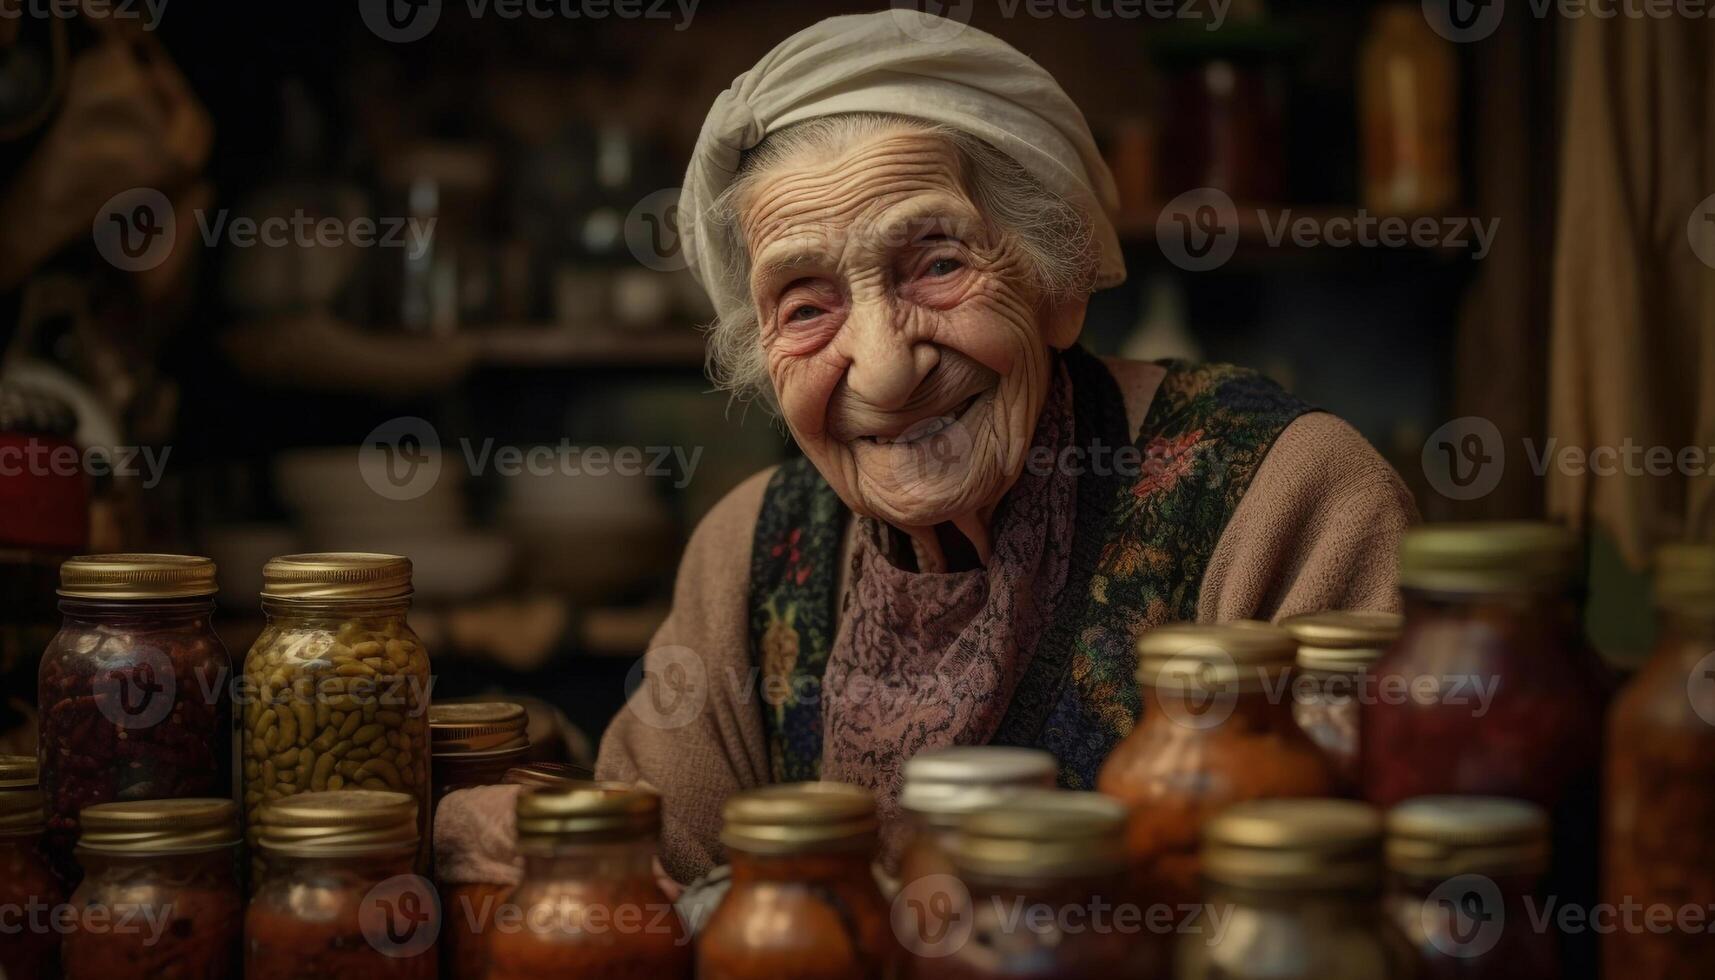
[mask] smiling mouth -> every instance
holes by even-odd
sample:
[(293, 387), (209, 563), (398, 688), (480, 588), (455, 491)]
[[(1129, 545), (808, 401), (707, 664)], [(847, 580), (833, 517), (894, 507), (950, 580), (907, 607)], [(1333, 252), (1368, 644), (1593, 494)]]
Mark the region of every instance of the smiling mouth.
[(985, 396), (988, 392), (979, 392), (972, 395), (953, 409), (950, 413), (923, 419), (911, 424), (894, 437), (876, 435), (859, 437), (865, 442), (882, 446), (899, 446), (916, 444), (927, 440), (961, 422)]

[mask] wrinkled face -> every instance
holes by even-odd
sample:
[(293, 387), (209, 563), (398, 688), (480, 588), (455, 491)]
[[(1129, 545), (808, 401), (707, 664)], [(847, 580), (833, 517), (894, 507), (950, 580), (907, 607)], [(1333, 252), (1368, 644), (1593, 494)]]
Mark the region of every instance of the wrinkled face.
[(1047, 391), (1051, 361), (1045, 311), (1017, 249), (987, 226), (962, 187), (959, 155), (943, 139), (903, 129), (859, 143), (833, 159), (788, 160), (768, 172), (745, 203), (744, 229), (752, 262), (751, 290), (760, 320), (760, 340), (783, 417), (803, 450), (852, 510), (901, 527), (922, 527), (988, 511), (1010, 487), (1023, 465)]

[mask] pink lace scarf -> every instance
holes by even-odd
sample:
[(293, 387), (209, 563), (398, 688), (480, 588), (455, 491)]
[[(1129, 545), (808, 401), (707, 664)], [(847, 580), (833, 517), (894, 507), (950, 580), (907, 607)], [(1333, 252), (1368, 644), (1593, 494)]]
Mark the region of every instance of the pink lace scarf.
[[(1046, 626), (1067, 576), (1075, 520), (1076, 478), (1066, 467), (1027, 467), (997, 507), (993, 520), (991, 561), (984, 567), (951, 573), (921, 573), (900, 569), (885, 554), (887, 528), (868, 518), (858, 524), (852, 579), (824, 677), (822, 778), (863, 785), (876, 792), (884, 829), (884, 853), (891, 859), (897, 840), (897, 803), (904, 761), (927, 748), (986, 743), (996, 731)], [(1051, 450), (1051, 460), (1074, 438), (1072, 384), (1064, 366), (1057, 364), (1051, 391), (1037, 424), (1033, 445)], [(1039, 449), (1030, 458), (1046, 458)]]

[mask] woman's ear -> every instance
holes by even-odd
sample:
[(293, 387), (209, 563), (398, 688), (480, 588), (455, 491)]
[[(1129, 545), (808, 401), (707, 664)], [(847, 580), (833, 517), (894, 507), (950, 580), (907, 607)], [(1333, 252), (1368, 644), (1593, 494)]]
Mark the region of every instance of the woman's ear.
[(1050, 301), (1043, 310), (1041, 327), (1045, 344), (1056, 350), (1064, 350), (1074, 345), (1081, 334), (1088, 306), (1088, 296), (1064, 297)]

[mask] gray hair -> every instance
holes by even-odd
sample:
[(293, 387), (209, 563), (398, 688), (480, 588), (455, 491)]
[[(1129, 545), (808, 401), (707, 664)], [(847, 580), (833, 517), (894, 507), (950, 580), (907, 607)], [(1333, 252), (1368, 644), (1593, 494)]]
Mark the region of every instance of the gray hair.
[[(744, 209), (758, 186), (783, 162), (807, 154), (830, 159), (855, 143), (900, 130), (928, 133), (946, 141), (959, 154), (965, 191), (993, 232), (1010, 239), (1040, 295), (1051, 298), (1086, 296), (1093, 291), (1097, 260), (1090, 217), (1075, 205), (1050, 190), (1012, 158), (981, 139), (946, 126), (908, 117), (875, 113), (849, 113), (816, 118), (773, 132), (745, 154), (737, 177), (704, 216), (726, 242), (731, 254), (739, 257), (724, 288), (749, 296), (750, 259), (741, 224)], [(766, 369), (757, 311), (747, 303), (742, 312), (719, 316), (707, 329), (706, 368), (713, 383), (739, 400), (759, 399), (771, 412), (778, 409)]]

